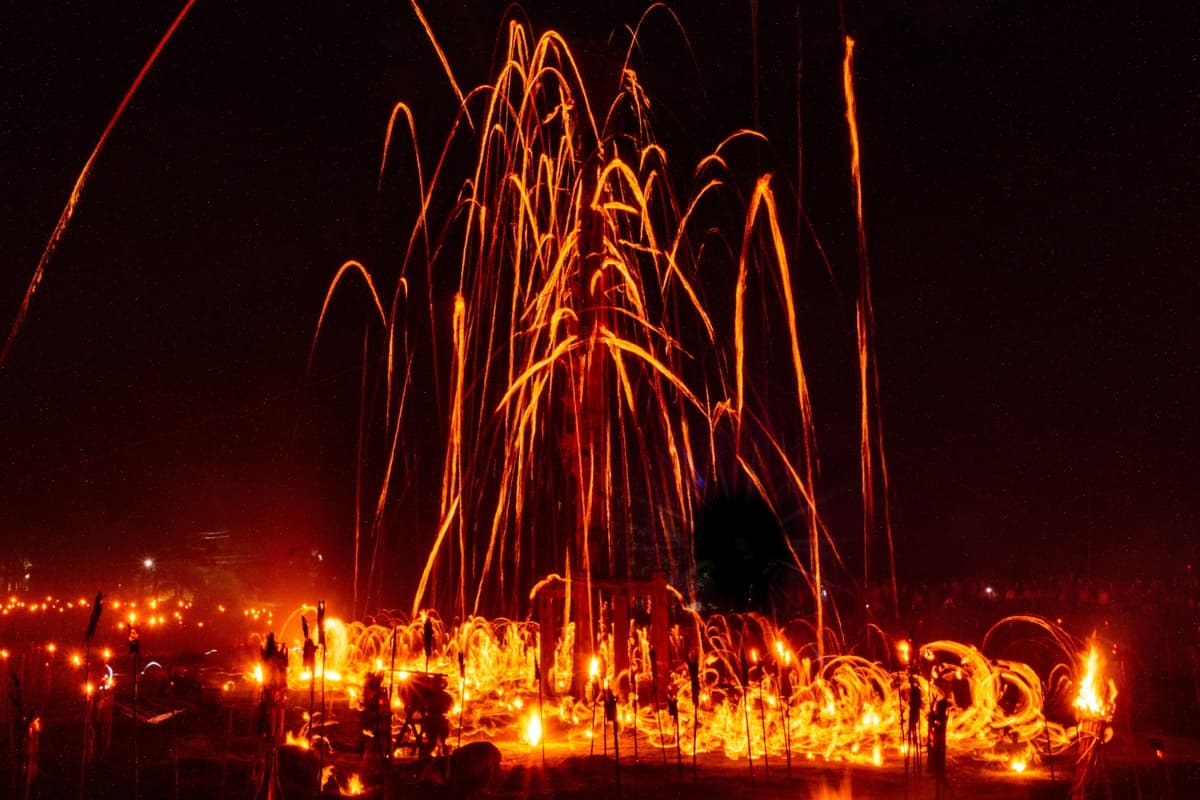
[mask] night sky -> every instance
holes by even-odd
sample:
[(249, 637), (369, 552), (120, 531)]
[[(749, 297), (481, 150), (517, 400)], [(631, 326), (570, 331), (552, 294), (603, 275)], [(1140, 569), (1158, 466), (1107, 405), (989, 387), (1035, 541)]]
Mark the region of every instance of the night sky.
[[(1065, 3), (924, 1), (847, 4), (844, 27), (854, 37), (868, 251), (873, 276), (883, 413), (897, 545), (905, 574), (1008, 574), (1024, 571), (1176, 570), (1195, 557), (1196, 537), (1199, 260), (1200, 12)], [(393, 259), (398, 204), (376, 195), (376, 175), (389, 111), (401, 99), (413, 105), (426, 152), (440, 145), (455, 107), (452, 92), (408, 3), (201, 3), (167, 46), (103, 150), (0, 377), (0, 531), (6, 559), (25, 554), (54, 577), (137, 561), (199, 531), (229, 530), (280, 561), (321, 548), (340, 558), (351, 535), (359, 347), (366, 315), (361, 295), (339, 297), (311, 373), (305, 363), (325, 289), (341, 262), (354, 257), (372, 266)], [(117, 103), (181, 4), (35, 4), (7, 11), (0, 27), (0, 321), (6, 334), (71, 187)], [(691, 165), (734, 128), (754, 125), (755, 97), (780, 184), (797, 183), (795, 4), (759, 2), (757, 82), (752, 67), (751, 3), (680, 4), (696, 64), (662, 16), (644, 32), (641, 78), (655, 105), (657, 127), (678, 166)], [(853, 363), (854, 227), (840, 86), (841, 24), (835, 3), (802, 4), (803, 205), (832, 262), (833, 284), (819, 263), (804, 264), (805, 281), (828, 284), (808, 295), (807, 334), (833, 342), (816, 368), (815, 411), (827, 452), (854, 448)], [(427, 14), (463, 87), (483, 83), (505, 2), (427, 3)], [(599, 73), (624, 53), (607, 36), (638, 17), (642, 2), (578, 11), (569, 3), (526, 3), (535, 28), (557, 27)], [(822, 494), (835, 511), (852, 503), (856, 477), (831, 455)]]

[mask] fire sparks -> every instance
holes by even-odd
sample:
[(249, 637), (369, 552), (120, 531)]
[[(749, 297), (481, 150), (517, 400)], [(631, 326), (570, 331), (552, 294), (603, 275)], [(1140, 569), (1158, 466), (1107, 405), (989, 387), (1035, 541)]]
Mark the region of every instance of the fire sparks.
[[(543, 711), (533, 664), (542, 632), (536, 623), (471, 618), (457, 627), (445, 626), (433, 616), (435, 632), (427, 670), (422, 621), (347, 622), (331, 627), (328, 684), (334, 696), (329, 708), (352, 706), (372, 677), (395, 689), (388, 696), (398, 720), (440, 714), (452, 734), (460, 724), (465, 736), (509, 728), (512, 739), (530, 747), (550, 742), (589, 747), (616, 718), (621, 737), (637, 736), (641, 747), (723, 754), (732, 759), (797, 759), (889, 767), (906, 755), (899, 709), (908, 710), (910, 683), (926, 704), (936, 697), (952, 697), (946, 737), (952, 750), (990, 761), (1012, 773), (1031, 770), (1050, 747), (1057, 754), (1108, 740), (1117, 693), (1101, 644), (1083, 645), (1049, 621), (1023, 618), (997, 625), (1037, 625), (1036, 631), (1022, 630), (1021, 639), (1039, 635), (1060, 652), (1061, 666), (1051, 675), (1040, 675), (1024, 664), (990, 656), (971, 646), (945, 641), (923, 643), (919, 649), (899, 641), (887, 645), (900, 669), (847, 654), (816, 659), (814, 644), (758, 615), (730, 615), (691, 620), (705, 633), (694, 656), (698, 662), (695, 704), (686, 664), (675, 647), (651, 677), (648, 631), (637, 624), (635, 671), (614, 671), (617, 656), (611, 636), (597, 639), (595, 654), (586, 657), (584, 694), (576, 698), (569, 688), (548, 694)], [(1064, 683), (1081, 723), (1067, 726), (1044, 716), (1045, 697)], [(462, 647), (463, 678), (442, 681), (435, 700), (409, 706), (405, 686), (428, 682), (456, 667)], [(213, 684), (230, 696), (239, 686), (258, 687), (265, 676), (261, 665), (247, 664), (240, 678)], [(293, 688), (310, 686), (312, 678), (293, 657), (288, 679)], [(112, 687), (111, 678), (77, 686), (92, 697)], [(309, 747), (304, 728), (280, 740), (289, 747)], [(47, 670), (61, 645), (36, 644)], [(112, 648), (92, 649), (93, 666), (113, 660)], [(671, 698), (678, 718), (669, 715), (667, 703), (653, 703), (655, 680), (661, 697)], [(572, 648), (565, 647), (560, 671), (573, 675)], [(611, 690), (616, 701), (611, 717), (599, 698)], [(64, 662), (80, 667), (82, 654), (64, 650)], [(287, 628), (280, 640), (299, 642), (298, 632)], [(678, 604), (671, 612), (683, 619), (694, 612)], [(88, 608), (78, 605), (71, 612), (85, 617)], [(1052, 677), (1069, 673), (1075, 676), (1069, 683)], [(12, 650), (3, 647), (0, 654), (7, 664)], [(299, 613), (287, 623), (299, 627)], [(908, 664), (899, 656), (911, 652)]]
[[(321, 660), (307, 669), (292, 660), (288, 681), (329, 687), (354, 703), (369, 678), (383, 676), (393, 709), (427, 728), (426, 741), (450, 731), (449, 710), (461, 730), (523, 729), (524, 742), (537, 746), (547, 733), (592, 742), (598, 704), (610, 726), (656, 746), (748, 758), (782, 755), (880, 765), (905, 750), (899, 732), (912, 695), (927, 699), (954, 699), (947, 738), (957, 747), (992, 754), (1001, 740), (1055, 745), (1068, 739), (1061, 725), (1046, 720), (1044, 680), (1031, 669), (953, 642), (927, 643), (915, 664), (910, 641), (896, 643), (901, 670), (859, 656), (828, 654), (821, 558), (838, 547), (817, 509), (811, 401), (802, 360), (790, 259), (769, 176), (757, 176), (745, 186), (720, 171), (732, 142), (762, 138), (740, 131), (697, 167), (699, 195), (675, 197), (665, 154), (641, 123), (634, 131), (608, 129), (609, 119), (642, 118), (648, 106), (631, 67), (612, 108), (596, 116), (569, 51), (556, 33), (531, 41), (527, 28), (512, 25), (503, 69), (494, 83), (459, 99), (485, 106), (475, 173), (461, 186), (426, 185), (410, 239), (427, 256), (405, 254), (391, 308), (385, 312), (368, 269), (347, 263), (334, 279), (364, 276), (388, 338), (386, 425), (392, 440), (377, 495), (378, 516), (389, 506), (396, 440), (401, 440), (405, 385), (393, 396), (398, 365), (449, 378), (439, 520), (410, 619), (377, 624), (323, 620)], [(703, 485), (734, 485), (754, 486), (776, 515), (809, 519), (809, 553), (791, 555), (815, 602), (816, 624), (802, 635), (752, 614), (702, 619), (675, 588), (657, 656), (644, 628), (605, 603), (585, 624), (564, 610), (561, 627), (472, 617), (481, 606), (504, 607), (551, 568), (565, 567), (565, 603), (593, 604), (592, 580), (645, 553), (666, 572), (683, 573), (680, 532), (694, 530)], [(718, 194), (744, 195), (751, 197), (727, 257), (738, 276), (720, 291), (733, 296), (733, 314), (707, 307), (698, 288), (710, 228), (703, 207)], [(886, 481), (881, 453), (871, 441), (869, 295), (863, 295), (858, 316), (865, 485)], [(766, 393), (746, 389), (755, 358), (788, 365), (778, 402), (800, 421), (800, 435), (783, 437), (770, 429)], [(465, 233), (445, 279), (447, 246), (429, 247), (431, 195), (450, 190)], [(1093, 646), (1074, 706), (1089, 717), (1110, 716), (1116, 694)], [(778, 355), (755, 352), (756, 308), (787, 320)], [(860, 239), (863, 218), (848, 38), (846, 83)], [(426, 609), (435, 587), (455, 586), (445, 606), (462, 625), (448, 626)], [(256, 631), (276, 627), (272, 608), (246, 605), (239, 619)], [(427, 347), (426, 325), (453, 331), (451, 347)], [(141, 610), (150, 629), (168, 624), (154, 597)], [(557, 508), (565, 496), (575, 539), (564, 545)], [(285, 618), (280, 641), (296, 643), (302, 611)], [(78, 609), (49, 599), (27, 605), (30, 614)], [(412, 290), (413, 305), (428, 304), (428, 320), (400, 316)], [(457, 661), (463, 678), (433, 690), (426, 683), (453, 673)], [(551, 689), (549, 724), (543, 730), (542, 689)], [(363, 794), (362, 780), (352, 774), (341, 793)], [(181, 625), (190, 606), (179, 600), (169, 619)], [(288, 733), (285, 744), (307, 748), (308, 738)], [(137, 603), (128, 603), (127, 625), (138, 624)], [(408, 341), (421, 342), (421, 351), (394, 353)], [(451, 319), (434, 318), (452, 295)], [(577, 691), (585, 657), (588, 688)], [(1008, 762), (1017, 773), (1028, 763), (1023, 756)], [(251, 676), (263, 685), (264, 666), (256, 664)], [(452, 286), (435, 293), (433, 274)], [(480, 587), (468, 602), (463, 586)]]

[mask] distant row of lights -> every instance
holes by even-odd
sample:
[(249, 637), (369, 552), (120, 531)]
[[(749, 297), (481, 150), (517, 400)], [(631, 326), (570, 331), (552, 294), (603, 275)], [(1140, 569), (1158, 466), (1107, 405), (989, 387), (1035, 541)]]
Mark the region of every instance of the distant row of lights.
[[(193, 608), (192, 602), (179, 599), (172, 603), (152, 598), (140, 604), (136, 601), (105, 598), (103, 602), (105, 612), (116, 612), (119, 616), (114, 625), (116, 630), (124, 631), (135, 625), (142, 625), (152, 628), (168, 625), (173, 622), (182, 627), (185, 623), (183, 613)], [(32, 615), (57, 613), (64, 615), (69, 611), (90, 613), (93, 603), (84, 597), (73, 600), (67, 600), (49, 595), (39, 599), (26, 600), (17, 595), (10, 595), (0, 608), (0, 616), (13, 616), (22, 612)], [(262, 621), (269, 625), (274, 621), (273, 611), (265, 606), (243, 608), (243, 616), (248, 620), (256, 623)], [(224, 614), (228, 611), (224, 604), (219, 604), (214, 607), (217, 614)], [(205, 626), (205, 621), (196, 621), (195, 627), (202, 630)]]

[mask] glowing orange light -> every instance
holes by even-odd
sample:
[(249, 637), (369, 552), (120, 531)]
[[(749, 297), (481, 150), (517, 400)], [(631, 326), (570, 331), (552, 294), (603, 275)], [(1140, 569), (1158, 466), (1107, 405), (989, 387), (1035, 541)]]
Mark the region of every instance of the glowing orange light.
[(309, 743), (307, 738), (303, 736), (296, 736), (290, 731), (285, 731), (285, 746), (290, 746), (297, 747), (303, 750), (309, 749)]
[(537, 745), (540, 741), (542, 734), (542, 727), (540, 719), (536, 712), (531, 714), (526, 727), (524, 738), (526, 742), (532, 746)]
[(1085, 673), (1080, 683), (1079, 691), (1073, 705), (1086, 715), (1098, 717), (1106, 716), (1110, 713), (1116, 694), (1115, 684), (1111, 680), (1104, 682), (1100, 674), (1104, 664), (1094, 644), (1090, 649), (1086, 661)]

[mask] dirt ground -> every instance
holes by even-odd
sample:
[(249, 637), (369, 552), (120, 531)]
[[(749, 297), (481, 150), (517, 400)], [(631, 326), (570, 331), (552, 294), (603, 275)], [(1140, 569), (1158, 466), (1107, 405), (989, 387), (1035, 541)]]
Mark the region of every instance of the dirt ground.
[[(383, 765), (361, 738), (361, 720), (343, 697), (337, 699), (328, 734), (332, 750), (319, 752), (291, 746), (278, 747), (277, 782), (261, 781), (265, 749), (260, 730), (259, 687), (238, 671), (238, 688), (227, 693), (220, 682), (196, 679), (189, 687), (171, 688), (167, 678), (185, 659), (159, 655), (164, 666), (145, 673), (136, 727), (131, 721), (129, 681), (119, 681), (110, 743), (82, 770), (83, 701), (67, 691), (64, 671), (41, 685), (38, 671), (26, 677), (25, 696), (42, 717), (36, 772), (27, 798), (251, 800), (264, 797), (298, 799), (350, 795), (354, 776), (361, 782), (360, 796), (371, 798), (495, 798), (577, 798), (581, 800), (719, 800), (791, 798), (806, 800), (966, 798), (972, 800), (1081, 797), (1102, 799), (1173, 800), (1200, 796), (1200, 651), (1158, 615), (1141, 615), (1117, 632), (1125, 647), (1125, 675), (1112, 737), (1080, 789), (1072, 760), (1064, 755), (1052, 765), (1038, 764), (1022, 774), (980, 762), (966, 752), (948, 753), (947, 784), (939, 788), (929, 774), (897, 764), (851, 766), (795, 752), (790, 767), (779, 753), (764, 761), (732, 760), (721, 754), (700, 754), (693, 765), (688, 753), (654, 750), (641, 738), (636, 764), (629, 732), (622, 735), (619, 761), (596, 740), (594, 750), (550, 727), (544, 752), (516, 740), (512, 726), (498, 728), (506, 738), (483, 739), (499, 748), (499, 767), (484, 781), (466, 784), (408, 756)], [(24, 800), (13, 756), (13, 710), (6, 701), (0, 711), (0, 796)], [(295, 732), (303, 725), (301, 699), (291, 693), (285, 729)], [(237, 656), (220, 665), (224, 677), (235, 675)], [(927, 635), (942, 634), (933, 619), (927, 622)], [(964, 625), (945, 625), (951, 633), (961, 633)]]
[[(792, 798), (822, 800), (853, 798), (968, 798), (972, 800), (1072, 797), (1074, 767), (1065, 757), (1053, 774), (1042, 764), (1021, 775), (979, 763), (950, 751), (946, 783), (940, 793), (931, 775), (897, 766), (850, 766), (794, 754), (790, 768), (785, 757), (733, 761), (719, 754), (699, 754), (694, 766), (688, 754), (652, 749), (643, 741), (635, 764), (631, 739), (623, 736), (620, 763), (597, 742), (594, 751), (547, 737), (546, 750), (513, 740), (497, 740), (501, 766), (488, 780), (465, 786), (463, 781), (446, 782), (437, 769), (403, 757), (384, 767), (363, 743), (351, 714), (330, 731), (332, 752), (324, 754), (289, 746), (278, 748), (278, 771), (273, 797), (298, 799), (349, 795), (352, 775), (362, 782), (361, 796), (371, 798), (568, 798), (606, 800), (718, 800)], [(137, 727), (138, 771), (133, 770), (134, 731), (129, 717), (118, 710), (114, 717), (110, 749), (88, 767), (80, 792), (82, 725), (70, 708), (48, 708), (39, 743), (38, 771), (29, 798), (149, 798), (238, 800), (271, 796), (258, 777), (264, 750), (257, 704), (249, 696), (218, 703), (143, 701), (140, 716), (177, 708), (183, 712), (155, 723), (141, 721)], [(1200, 740), (1119, 725), (1080, 797), (1107, 798), (1187, 798), (1200, 796)], [(10, 759), (5, 759), (7, 797), (21, 798)], [(317, 787), (322, 766), (326, 768), (324, 787)]]

